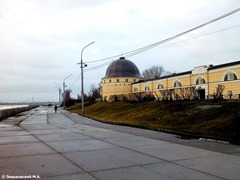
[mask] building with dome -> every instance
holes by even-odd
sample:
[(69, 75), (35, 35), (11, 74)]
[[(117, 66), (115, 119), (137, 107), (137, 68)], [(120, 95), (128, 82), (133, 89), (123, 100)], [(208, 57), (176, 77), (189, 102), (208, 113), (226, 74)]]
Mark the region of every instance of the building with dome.
[(139, 70), (135, 64), (129, 60), (125, 59), (124, 57), (120, 57), (120, 58), (114, 61), (108, 66), (105, 77), (102, 78), (102, 98), (105, 102), (110, 100), (110, 96), (113, 95), (127, 94), (132, 92), (132, 83), (139, 82), (137, 81), (143, 80), (143, 79), (140, 74)]
[(124, 98), (130, 100), (138, 100), (143, 97), (151, 96), (158, 100), (172, 100), (195, 99), (193, 98), (202, 99), (210, 99), (218, 97), (226, 99), (240, 99), (240, 61), (233, 62), (217, 65), (202, 66), (196, 67), (189, 71), (174, 74), (153, 79), (145, 80), (141, 76), (137, 67), (134, 63), (121, 56), (119, 59), (112, 62), (107, 69), (105, 77), (102, 78), (102, 100), (107, 101), (114, 101), (116, 97)]

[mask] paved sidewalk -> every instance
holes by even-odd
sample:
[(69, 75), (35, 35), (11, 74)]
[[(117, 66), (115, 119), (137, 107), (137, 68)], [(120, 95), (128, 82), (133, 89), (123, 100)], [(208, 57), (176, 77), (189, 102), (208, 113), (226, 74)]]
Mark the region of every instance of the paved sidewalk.
[[(15, 178), (22, 179), (40, 179), (59, 180), (63, 179), (90, 180), (94, 179), (111, 180), (125, 180), (129, 179), (138, 180), (181, 179), (240, 179), (240, 147), (234, 145), (215, 143), (209, 143), (209, 148), (204, 141), (197, 144), (197, 140), (190, 140), (191, 145), (187, 145), (187, 140), (177, 139), (174, 135), (170, 135), (158, 132), (126, 127), (121, 127), (104, 124), (61, 110), (57, 113), (53, 113), (53, 108), (41, 107), (24, 113), (23, 116), (10, 118), (0, 123), (0, 179), (11, 179)], [(205, 145), (201, 148), (201, 143)], [(218, 147), (223, 148), (218, 151)]]

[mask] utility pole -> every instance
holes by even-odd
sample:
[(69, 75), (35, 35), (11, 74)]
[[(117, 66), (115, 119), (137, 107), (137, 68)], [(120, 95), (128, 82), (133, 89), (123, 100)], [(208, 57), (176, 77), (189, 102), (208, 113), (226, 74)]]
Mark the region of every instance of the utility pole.
[(77, 64), (80, 64), (81, 72), (81, 89), (82, 103), (82, 114), (84, 114), (84, 91), (83, 76), (83, 68), (87, 67), (87, 64), (85, 63), (83, 63), (83, 57), (82, 59), (83, 50), (87, 47), (96, 42), (94, 42), (94, 41), (90, 43), (84, 47), (83, 48), (81, 52), (81, 62)]
[(61, 100), (60, 95), (61, 97), (61, 91), (62, 91), (59, 85), (55, 82), (52, 82), (58, 86), (59, 87), (54, 86), (58, 89), (59, 93), (59, 104), (61, 104)]
[(66, 77), (63, 81), (63, 108), (65, 108), (65, 87), (67, 87), (65, 83), (65, 80), (73, 74), (70, 74), (70, 75)]

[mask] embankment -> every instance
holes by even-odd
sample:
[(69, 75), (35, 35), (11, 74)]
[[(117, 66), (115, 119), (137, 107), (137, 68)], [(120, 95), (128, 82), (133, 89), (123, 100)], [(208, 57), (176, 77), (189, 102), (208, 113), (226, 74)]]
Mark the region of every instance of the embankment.
[[(159, 131), (170, 132), (198, 137), (203, 137), (211, 139), (217, 139), (240, 144), (240, 100), (198, 100), (194, 101), (153, 102), (100, 102), (88, 105), (85, 109), (84, 115), (93, 119), (108, 123), (124, 125), (150, 129)], [(81, 114), (80, 103), (68, 108), (69, 111), (76, 113)]]
[(30, 105), (32, 106), (17, 107), (15, 107), (7, 109), (0, 109), (0, 120), (2, 120), (8, 117), (13, 116), (19, 113), (35, 108), (37, 106)]

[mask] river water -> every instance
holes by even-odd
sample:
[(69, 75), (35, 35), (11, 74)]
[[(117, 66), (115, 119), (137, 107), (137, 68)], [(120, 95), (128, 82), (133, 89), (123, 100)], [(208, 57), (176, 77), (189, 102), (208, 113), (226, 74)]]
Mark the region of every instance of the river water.
[(9, 109), (20, 107), (27, 107), (30, 105), (0, 105), (0, 110)]

